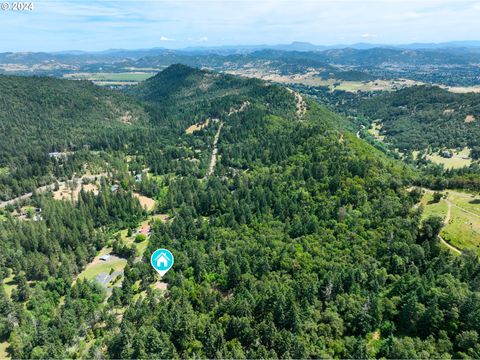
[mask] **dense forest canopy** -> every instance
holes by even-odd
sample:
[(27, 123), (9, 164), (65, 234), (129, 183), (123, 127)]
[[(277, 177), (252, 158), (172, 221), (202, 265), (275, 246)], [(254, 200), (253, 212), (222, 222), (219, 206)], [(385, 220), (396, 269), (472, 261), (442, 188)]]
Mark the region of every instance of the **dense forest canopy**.
[[(119, 137), (120, 148), (103, 147), (114, 175), (102, 180), (97, 195), (82, 190), (76, 201), (55, 201), (49, 193), (35, 194), (29, 203), (43, 209), (40, 221), (23, 221), (8, 214), (0, 222), (0, 251), (5, 255), (0, 262), (0, 280), (14, 276), (15, 289), (8, 295), (6, 283), (0, 286), (0, 339), (9, 343), (9, 351), (13, 358), (334, 358), (480, 358), (480, 266), (477, 255), (467, 251), (456, 257), (440, 245), (438, 236), (443, 220), (434, 216), (421, 221), (422, 207), (416, 207), (421, 193), (406, 190), (421, 174), (408, 165), (391, 158), (348, 131), (346, 119), (325, 108), (282, 87), (175, 65), (122, 94), (97, 89), (85, 84), (64, 86), (82, 86), (87, 98), (125, 99), (143, 118), (128, 125), (136, 135)], [(88, 262), (106, 245), (127, 261), (120, 284), (106, 289), (93, 281), (73, 280)], [(170, 221), (155, 221), (143, 257), (132, 244), (122, 244), (116, 231), (135, 228), (147, 215), (131, 192), (137, 191), (157, 201), (156, 213), (167, 214)], [(166, 293), (154, 289), (159, 280), (149, 263), (149, 255), (158, 247), (169, 248), (175, 256), (175, 265), (162, 281), (169, 286)], [(209, 173), (210, 154), (218, 146), (217, 166)], [(189, 134), (185, 129), (193, 124), (204, 123), (209, 119), (209, 125)], [(66, 119), (58, 122), (59, 131), (67, 132), (70, 124)], [(18, 79), (24, 81), (64, 84), (48, 79)], [(144, 170), (145, 178), (135, 183), (132, 175)], [(305, 101), (305, 114), (298, 110), (300, 101)], [(120, 123), (116, 134), (122, 134), (124, 124)]]
[(466, 146), (473, 148), (480, 146), (480, 94), (473, 93), (461, 94), (453, 93), (441, 88), (432, 86), (415, 86), (388, 93), (360, 100), (352, 105), (357, 112), (373, 119), (379, 119), (382, 125), (382, 134), (387, 135), (387, 141), (393, 142), (394, 146), (403, 150), (423, 150), (429, 148), (437, 149), (446, 148), (462, 148)]

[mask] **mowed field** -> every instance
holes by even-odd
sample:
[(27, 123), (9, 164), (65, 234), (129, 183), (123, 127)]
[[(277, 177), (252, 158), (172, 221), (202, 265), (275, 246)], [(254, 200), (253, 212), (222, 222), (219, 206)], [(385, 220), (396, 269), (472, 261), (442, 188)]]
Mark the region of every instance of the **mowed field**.
[(446, 197), (436, 203), (432, 202), (433, 196), (433, 192), (429, 191), (424, 194), (421, 203), (424, 208), (423, 218), (434, 215), (442, 217), (446, 223), (440, 234), (443, 239), (460, 250), (467, 249), (471, 249), (480, 255), (480, 196), (464, 192), (448, 190), (443, 192)]
[(427, 159), (435, 163), (439, 164), (443, 164), (445, 169), (451, 169), (460, 168), (468, 166), (472, 163), (472, 159), (470, 157), (470, 149), (466, 147), (460, 151), (454, 150), (455, 149), (450, 149), (453, 155), (451, 158), (447, 158), (443, 157), (438, 154), (427, 155)]
[(87, 80), (92, 81), (100, 85), (105, 84), (127, 84), (131, 83), (134, 84), (145, 80), (156, 74), (152, 72), (123, 72), (121, 73), (79, 73), (67, 74), (63, 76), (66, 78), (76, 80)]

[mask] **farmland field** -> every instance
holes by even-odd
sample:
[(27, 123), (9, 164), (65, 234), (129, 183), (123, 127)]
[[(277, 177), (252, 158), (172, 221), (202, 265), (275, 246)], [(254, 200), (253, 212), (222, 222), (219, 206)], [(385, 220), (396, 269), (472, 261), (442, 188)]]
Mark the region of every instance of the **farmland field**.
[(451, 158), (447, 158), (443, 157), (438, 154), (427, 155), (427, 159), (435, 163), (439, 164), (443, 164), (445, 169), (451, 169), (460, 168), (471, 165), (472, 161), (469, 155), (471, 149), (465, 148), (460, 151), (451, 150), (453, 155)]
[(480, 197), (473, 194), (450, 190), (444, 193), (446, 197), (442, 199), (437, 203), (432, 203), (433, 193), (429, 191), (424, 194), (421, 203), (424, 207), (423, 217), (426, 218), (430, 216), (439, 216), (446, 220), (446, 223), (440, 234), (446, 241), (459, 249), (471, 249), (480, 255)]
[(145, 80), (156, 74), (151, 72), (124, 72), (122, 73), (84, 73), (66, 74), (64, 77), (71, 79), (78, 80), (89, 80), (95, 82), (104, 82), (127, 83), (131, 82), (135, 83)]

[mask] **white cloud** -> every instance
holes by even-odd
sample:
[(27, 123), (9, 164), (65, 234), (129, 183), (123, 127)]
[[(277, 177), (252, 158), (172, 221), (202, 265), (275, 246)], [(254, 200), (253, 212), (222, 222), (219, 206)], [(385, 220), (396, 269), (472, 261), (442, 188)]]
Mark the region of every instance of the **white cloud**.
[(203, 36), (199, 38), (198, 41), (199, 42), (206, 42), (210, 39), (206, 36)]
[(372, 38), (377, 38), (378, 36), (377, 34), (365, 33), (360, 36), (365, 39)]
[(160, 39), (160, 41), (165, 42), (169, 42), (175, 40), (170, 38), (169, 38), (165, 36), (161, 36)]

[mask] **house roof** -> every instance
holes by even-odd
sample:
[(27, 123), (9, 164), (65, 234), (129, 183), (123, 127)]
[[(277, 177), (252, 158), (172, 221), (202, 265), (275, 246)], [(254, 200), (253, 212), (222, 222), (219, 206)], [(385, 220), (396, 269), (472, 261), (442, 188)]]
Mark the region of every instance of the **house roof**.
[(140, 234), (148, 235), (150, 231), (150, 225), (147, 224), (143, 226), (142, 227), (139, 231)]

